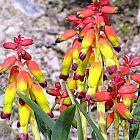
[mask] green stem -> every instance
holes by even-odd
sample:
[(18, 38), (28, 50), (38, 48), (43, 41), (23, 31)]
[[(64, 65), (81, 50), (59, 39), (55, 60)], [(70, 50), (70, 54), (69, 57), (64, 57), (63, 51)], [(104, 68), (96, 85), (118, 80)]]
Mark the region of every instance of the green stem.
[[(114, 109), (114, 139), (113, 140), (119, 140), (119, 115), (117, 113), (116, 110)], [(114, 105), (115, 106), (115, 105)], [(114, 108), (115, 108), (115, 107)]]
[[(87, 122), (85, 117), (80, 111), (80, 114), (81, 118), (82, 126), (83, 140), (87, 140)], [(87, 111), (87, 103), (82, 101), (81, 100), (81, 104), (85, 111)]]
[(128, 121), (124, 120), (122, 122), (123, 130), (124, 140), (129, 140), (129, 128), (130, 126)]

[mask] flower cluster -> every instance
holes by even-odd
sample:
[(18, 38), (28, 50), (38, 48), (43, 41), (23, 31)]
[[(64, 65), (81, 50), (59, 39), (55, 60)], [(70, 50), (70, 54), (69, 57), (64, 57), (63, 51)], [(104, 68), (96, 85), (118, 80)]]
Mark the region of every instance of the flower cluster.
[(67, 89), (62, 89), (62, 87), (60, 83), (61, 82), (55, 82), (55, 88), (49, 88), (47, 91), (47, 93), (55, 97), (55, 103), (59, 105), (59, 107), (60, 113), (64, 111), (68, 107), (72, 104), (67, 91), (65, 90)]
[[(53, 115), (50, 109), (48, 100), (47, 99), (42, 88), (47, 86), (47, 83), (45, 77), (38, 66), (35, 61), (31, 60), (32, 59), (31, 55), (27, 52), (26, 53), (25, 48), (33, 44), (33, 40), (31, 39), (25, 39), (20, 35), (19, 34), (17, 38), (15, 37), (13, 42), (7, 42), (3, 45), (5, 49), (11, 49), (16, 51), (18, 57), (14, 56), (8, 57), (0, 66), (0, 74), (3, 74), (10, 70), (8, 85), (7, 85), (4, 98), (4, 104), (3, 109), (1, 113), (1, 118), (4, 119), (10, 119), (10, 118), (12, 111), (12, 105), (16, 96), (16, 93), (20, 93), (30, 98), (38, 104), (42, 109), (45, 112), (51, 116), (53, 116)], [(18, 98), (18, 108), (19, 120), (18, 124), (19, 130), (19, 139), (23, 139), (26, 140), (28, 139), (28, 124), (30, 119), (31, 109), (21, 98)], [(36, 83), (34, 79), (34, 77), (37, 81)], [(28, 67), (29, 73), (27, 70)], [(27, 66), (27, 68), (24, 67)]]
[[(140, 58), (135, 58), (131, 55), (129, 56), (124, 56), (124, 61), (123, 65), (120, 69), (120, 71), (115, 71), (113, 75), (112, 80), (109, 82), (113, 84), (111, 85), (109, 85), (108, 91), (110, 92), (110, 96), (112, 96), (112, 98), (111, 100), (106, 102), (106, 109), (108, 110), (112, 108), (113, 106), (114, 105), (114, 109), (111, 113), (108, 114), (107, 119), (107, 127), (109, 127), (114, 120), (114, 113), (112, 113), (115, 109), (118, 114), (119, 114), (121, 118), (127, 120), (131, 123), (135, 123), (136, 122), (133, 118), (132, 114), (130, 112), (132, 106), (137, 97), (136, 93), (138, 89), (137, 85), (140, 84), (140, 74), (135, 71), (135, 73), (133, 69), (139, 66), (140, 66)], [(116, 103), (115, 106), (114, 103), (115, 103)]]
[[(120, 52), (121, 48), (119, 44), (119, 39), (111, 25), (111, 21), (107, 15), (120, 13), (120, 11), (118, 7), (114, 7), (109, 5), (109, 0), (100, 0), (99, 2), (93, 3), (92, 3), (84, 9), (78, 12), (74, 15), (71, 15), (66, 18), (66, 20), (73, 23), (74, 27), (74, 29), (68, 30), (62, 34), (57, 38), (56, 43), (59, 43), (75, 37), (74, 42), (73, 40), (72, 48), (68, 50), (67, 51), (64, 57), (60, 78), (66, 81), (71, 73), (72, 68), (73, 78), (76, 82), (76, 97), (80, 98), (80, 99), (85, 97), (85, 98), (88, 102), (93, 103), (93, 101), (106, 101), (110, 99), (110, 97), (108, 93), (106, 91), (103, 95), (105, 95), (104, 98), (100, 99), (102, 96), (102, 93), (98, 92), (98, 94), (95, 94), (98, 88), (98, 84), (104, 72), (104, 65), (110, 75), (111, 74), (112, 74), (114, 70), (119, 68), (119, 64), (115, 51)], [(88, 81), (88, 89), (86, 92), (86, 84)]]

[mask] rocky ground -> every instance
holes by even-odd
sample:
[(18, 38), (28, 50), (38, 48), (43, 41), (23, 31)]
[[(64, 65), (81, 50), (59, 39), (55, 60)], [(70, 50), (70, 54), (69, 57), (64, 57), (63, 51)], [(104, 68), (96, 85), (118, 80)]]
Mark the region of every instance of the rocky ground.
[[(58, 35), (67, 29), (72, 28), (70, 24), (65, 21), (65, 17), (69, 14), (73, 13), (86, 5), (86, 2), (84, 2), (73, 0), (66, 1), (58, 0), (0, 0), (0, 61), (1, 62), (8, 56), (9, 56), (15, 53), (10, 51), (3, 49), (2, 45), (4, 41), (9, 41), (13, 39), (13, 37), (19, 34), (26, 37), (32, 38), (34, 40), (34, 44), (26, 50), (30, 53), (40, 66), (45, 74), (49, 84), (51, 85), (54, 81), (58, 81), (59, 74), (60, 72), (62, 59), (66, 50), (70, 47), (71, 40), (57, 45), (54, 43)], [(123, 51), (119, 54), (120, 62), (123, 54), (132, 54), (136, 56), (140, 56), (140, 35), (138, 31), (138, 25), (140, 26), (138, 21), (140, 21), (140, 16), (138, 19), (138, 6), (137, 2), (129, 1), (122, 0), (122, 4), (117, 0), (116, 4), (122, 7), (123, 11), (121, 15), (113, 15), (112, 18), (114, 27), (118, 33), (120, 37), (121, 46)], [(13, 140), (15, 139), (16, 130), (11, 130), (10, 125), (15, 125), (15, 121), (11, 122), (5, 122), (0, 119), (0, 125), (2, 126), (0, 129), (0, 140), (9, 140), (9, 136)], [(2, 76), (0, 82), (5, 87), (7, 76)], [(3, 95), (0, 95), (0, 105), (2, 108), (2, 103)]]

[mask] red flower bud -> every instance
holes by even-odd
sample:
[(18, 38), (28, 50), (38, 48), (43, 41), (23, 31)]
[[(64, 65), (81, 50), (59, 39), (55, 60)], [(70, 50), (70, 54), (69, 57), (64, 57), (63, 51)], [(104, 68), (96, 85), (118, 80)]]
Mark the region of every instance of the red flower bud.
[(120, 69), (122, 76), (127, 76), (129, 74), (130, 70), (130, 68), (125, 66), (122, 66)]
[(123, 87), (122, 85), (118, 91), (118, 93), (123, 94), (131, 94), (136, 92), (137, 91), (137, 87), (134, 85), (124, 85)]
[(132, 114), (130, 112), (126, 106), (122, 103), (117, 103), (116, 106), (116, 110), (120, 116), (121, 117), (124, 119), (128, 120), (133, 118)]
[(132, 74), (131, 77), (132, 80), (140, 84), (140, 74)]
[(106, 14), (115, 14), (119, 12), (119, 8), (118, 7), (108, 6), (103, 6), (101, 9), (101, 13)]
[(103, 91), (101, 92), (97, 92), (93, 95), (93, 99), (98, 102), (108, 101), (112, 99), (111, 98), (110, 92)]
[(14, 50), (18, 47), (17, 46), (15, 43), (11, 42), (7, 42), (3, 44), (4, 48), (6, 49), (10, 49)]
[(105, 27), (104, 28), (105, 24), (104, 19), (102, 16), (98, 15), (96, 15), (95, 19), (97, 27), (102, 31), (104, 31)]
[(112, 112), (108, 114), (106, 120), (106, 126), (108, 129), (113, 122), (114, 120), (114, 112)]
[(80, 18), (86, 18), (94, 15), (94, 11), (93, 11), (89, 9), (85, 9), (79, 12), (77, 12), (77, 16)]
[(25, 47), (33, 44), (33, 40), (31, 39), (23, 39), (20, 43), (20, 45)]
[(56, 41), (56, 43), (59, 43), (67, 40), (75, 36), (77, 33), (75, 30), (67, 30), (67, 31), (60, 35)]
[(81, 21), (80, 19), (75, 16), (77, 15), (69, 15), (71, 16), (67, 16), (66, 19), (67, 21), (77, 23)]
[(50, 95), (55, 96), (59, 96), (60, 94), (60, 93), (57, 89), (51, 88), (47, 90), (47, 93)]
[(32, 58), (32, 57), (29, 53), (25, 51), (25, 54), (22, 54), (22, 59), (27, 60), (31, 60)]
[(139, 66), (140, 64), (140, 58), (136, 58), (132, 61), (131, 65), (132, 67)]
[(9, 83), (13, 83), (11, 82), (16, 81), (17, 76), (19, 71), (18, 70), (18, 66), (13, 66), (10, 71), (9, 82)]
[(11, 56), (13, 57), (8, 57), (0, 66), (0, 73), (4, 73), (8, 70), (14, 65), (17, 60), (15, 56)]

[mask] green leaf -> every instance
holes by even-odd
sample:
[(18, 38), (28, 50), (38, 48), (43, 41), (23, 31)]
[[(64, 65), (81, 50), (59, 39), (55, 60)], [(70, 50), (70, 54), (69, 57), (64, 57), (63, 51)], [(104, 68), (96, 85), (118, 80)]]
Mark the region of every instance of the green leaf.
[(46, 140), (48, 140), (47, 137), (48, 139), (48, 135), (50, 135), (51, 131), (50, 133), (51, 130), (47, 127), (43, 121), (39, 116), (39, 114), (38, 116), (35, 112), (35, 116), (38, 127), (40, 131), (44, 136)]
[(53, 130), (52, 133), (52, 135), (51, 140), (67, 140), (71, 126), (72, 121), (74, 118), (76, 107), (75, 105), (72, 105), (69, 107), (63, 112), (61, 114), (57, 120)]
[(82, 125), (81, 120), (80, 113), (77, 106), (76, 107), (76, 115), (77, 125), (78, 139), (78, 140), (82, 140), (83, 138)]
[(27, 97), (19, 93), (18, 94), (18, 95), (23, 101), (29, 105), (40, 118), (51, 130), (53, 130), (55, 123), (50, 117), (51, 116), (49, 116), (36, 104), (30, 99)]
[(70, 90), (69, 89), (67, 85), (66, 84), (66, 88), (68, 92), (69, 96), (74, 103), (75, 103), (78, 108), (82, 113), (85, 117), (92, 128), (93, 129), (93, 133), (95, 133), (97, 138), (97, 139), (101, 140), (105, 140), (104, 139), (100, 132), (92, 120), (89, 116), (85, 111), (83, 108), (77, 101), (74, 97)]

